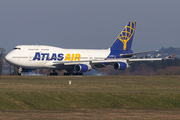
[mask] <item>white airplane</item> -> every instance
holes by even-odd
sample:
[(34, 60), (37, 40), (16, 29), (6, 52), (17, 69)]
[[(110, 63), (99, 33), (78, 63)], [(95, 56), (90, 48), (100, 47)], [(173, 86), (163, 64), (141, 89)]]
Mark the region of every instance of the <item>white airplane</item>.
[[(134, 53), (131, 49), (131, 47), (135, 30), (136, 24), (135, 22), (128, 22), (128, 23), (120, 34), (110, 48), (106, 49), (99, 49), (101, 50), (95, 49), (65, 49), (51, 46), (39, 45), (19, 45), (17, 46), (11, 51), (6, 55), (5, 60), (9, 63), (15, 66), (19, 67), (19, 75), (21, 75), (23, 71), (24, 72), (34, 69), (53, 69), (53, 73), (50, 74), (52, 75), (56, 75), (58, 74), (54, 71), (57, 70), (64, 70), (68, 71), (63, 75), (82, 75), (83, 73), (88, 71), (92, 69), (96, 69), (104, 67), (108, 65), (113, 65), (115, 70), (124, 70), (129, 67), (130, 67), (130, 64), (136, 61), (152, 61), (166, 59), (171, 59), (173, 58), (175, 54), (171, 55), (170, 57), (164, 58), (154, 58), (134, 59), (130, 58), (131, 56), (144, 53), (148, 53), (149, 52)], [(151, 52), (153, 51), (148, 51)]]

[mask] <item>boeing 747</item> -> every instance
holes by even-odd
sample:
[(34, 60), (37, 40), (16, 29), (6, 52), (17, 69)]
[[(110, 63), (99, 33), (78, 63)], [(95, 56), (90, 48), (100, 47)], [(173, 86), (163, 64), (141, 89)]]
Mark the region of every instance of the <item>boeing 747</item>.
[[(90, 69), (94, 69), (98, 70), (98, 68), (106, 67), (108, 65), (113, 65), (115, 70), (124, 70), (130, 66), (130, 64), (136, 61), (152, 61), (161, 60), (166, 58), (152, 58), (134, 59), (130, 58), (134, 55), (145, 53), (147, 53), (148, 52), (134, 53), (131, 49), (131, 47), (136, 26), (136, 22), (128, 22), (128, 23), (112, 45), (107, 49), (65, 49), (57, 47), (41, 45), (19, 45), (17, 46), (11, 51), (6, 55), (5, 60), (9, 63), (19, 68), (19, 75), (22, 75), (22, 72), (24, 72), (30, 69), (53, 69), (54, 73), (52, 74), (56, 75), (58, 74), (54, 71), (57, 70), (64, 70), (68, 71), (63, 74), (66, 75), (81, 75), (85, 72), (92, 70)], [(171, 59), (176, 54), (173, 54), (173, 55), (165, 59)]]

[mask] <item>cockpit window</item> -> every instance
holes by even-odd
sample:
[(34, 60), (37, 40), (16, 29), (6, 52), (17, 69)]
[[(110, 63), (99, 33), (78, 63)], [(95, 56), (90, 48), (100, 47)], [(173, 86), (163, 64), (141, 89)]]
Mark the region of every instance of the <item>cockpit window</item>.
[(16, 48), (12, 48), (15, 50), (22, 50), (20, 48), (14, 47)]

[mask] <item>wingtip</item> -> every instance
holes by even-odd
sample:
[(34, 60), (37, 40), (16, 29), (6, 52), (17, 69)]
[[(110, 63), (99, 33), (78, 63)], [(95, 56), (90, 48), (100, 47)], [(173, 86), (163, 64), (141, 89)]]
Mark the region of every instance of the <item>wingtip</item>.
[(167, 59), (171, 59), (177, 54), (172, 54), (172, 55), (166, 58)]
[(176, 55), (174, 54), (170, 56), (171, 59)]

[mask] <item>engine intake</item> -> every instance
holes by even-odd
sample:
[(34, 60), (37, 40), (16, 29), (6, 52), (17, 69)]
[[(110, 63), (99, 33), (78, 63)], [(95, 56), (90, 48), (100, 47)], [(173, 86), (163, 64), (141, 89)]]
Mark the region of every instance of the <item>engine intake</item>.
[(114, 63), (114, 69), (119, 70), (125, 70), (127, 68), (127, 64), (123, 62), (118, 62)]

